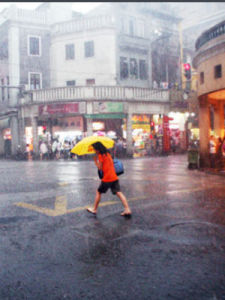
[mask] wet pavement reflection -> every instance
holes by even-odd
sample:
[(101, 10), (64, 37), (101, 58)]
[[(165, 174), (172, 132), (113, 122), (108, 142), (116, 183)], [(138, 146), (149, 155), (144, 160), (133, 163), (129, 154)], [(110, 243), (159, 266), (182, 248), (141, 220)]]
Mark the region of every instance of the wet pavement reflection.
[(225, 299), (225, 177), (205, 173), (187, 168), (187, 158), (184, 154), (169, 157), (147, 158), (124, 160), (125, 172), (120, 178), (121, 189), (126, 196), (133, 212), (132, 219), (121, 218), (122, 204), (109, 192), (103, 196), (97, 217), (86, 213), (86, 207), (93, 204), (95, 191), (99, 184), (96, 169), (92, 161), (40, 161), (22, 162), (0, 161), (0, 261), (1, 273), (0, 299), (158, 299)]

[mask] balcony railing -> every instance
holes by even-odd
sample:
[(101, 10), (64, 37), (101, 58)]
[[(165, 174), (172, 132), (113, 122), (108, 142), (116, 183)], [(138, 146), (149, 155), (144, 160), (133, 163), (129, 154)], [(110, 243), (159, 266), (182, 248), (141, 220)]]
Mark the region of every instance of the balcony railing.
[(102, 16), (94, 17), (90, 17), (80, 18), (66, 22), (55, 24), (52, 29), (53, 34), (57, 35), (58, 34), (63, 34), (72, 32), (76, 32), (86, 30), (90, 30), (107, 27), (113, 27), (115, 23), (113, 16), (108, 15), (104, 15)]
[(209, 41), (222, 35), (225, 34), (225, 21), (222, 22), (211, 28), (202, 34), (197, 40), (195, 46), (196, 50), (197, 50)]
[(80, 87), (63, 87), (39, 90), (29, 91), (31, 93), (31, 97), (26, 97), (25, 103), (31, 102), (40, 103), (45, 103), (69, 101), (87, 101), (91, 100), (100, 101), (108, 100), (127, 101), (136, 101), (169, 102), (169, 90), (155, 90), (144, 88), (129, 87), (113, 86), (89, 86), (91, 87), (83, 86)]
[(5, 17), (9, 18), (10, 20), (27, 22), (43, 24), (45, 25), (47, 24), (46, 15), (44, 12), (41, 12), (34, 10), (21, 9), (16, 7), (11, 6), (13, 7), (9, 7), (9, 8), (5, 13)]

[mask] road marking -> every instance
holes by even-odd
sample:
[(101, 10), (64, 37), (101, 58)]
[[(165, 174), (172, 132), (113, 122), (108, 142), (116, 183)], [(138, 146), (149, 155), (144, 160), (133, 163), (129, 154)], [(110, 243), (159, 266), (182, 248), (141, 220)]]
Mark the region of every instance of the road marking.
[(53, 209), (46, 208), (31, 204), (27, 203), (21, 202), (15, 204), (16, 206), (25, 208), (39, 212), (45, 214), (49, 216), (57, 216), (62, 215), (67, 213), (67, 200), (66, 196), (57, 196), (55, 200), (55, 208)]
[[(55, 202), (55, 208), (53, 209), (46, 208), (31, 204), (22, 202), (16, 203), (15, 204), (16, 206), (24, 208), (38, 212), (44, 214), (48, 216), (52, 216), (53, 217), (62, 215), (79, 211), (84, 210), (88, 207), (88, 205), (71, 209), (67, 209), (67, 200), (66, 195), (64, 196), (57, 196)], [(99, 204), (100, 207), (111, 205), (119, 203), (119, 201), (108, 201)]]
[[(89, 205), (78, 207), (71, 209), (67, 209), (67, 197), (68, 196), (65, 195), (61, 196), (56, 196), (55, 202), (54, 205), (54, 209), (52, 209), (46, 208), (31, 204), (22, 202), (15, 203), (16, 206), (28, 209), (53, 217), (75, 212), (83, 210), (87, 210), (86, 209)], [(185, 193), (189, 193), (202, 190), (206, 190), (211, 189), (217, 187), (221, 188), (225, 188), (223, 184), (223, 186), (213, 185), (214, 186), (200, 187), (192, 189), (186, 189), (169, 191), (163, 192), (165, 191), (159, 191), (158, 194), (174, 194)], [(99, 204), (99, 207), (102, 207), (117, 204), (121, 202), (117, 200), (118, 201), (110, 201), (104, 202)], [(149, 199), (150, 196), (140, 196), (142, 197), (137, 197), (129, 198), (128, 201), (129, 202), (133, 201)]]

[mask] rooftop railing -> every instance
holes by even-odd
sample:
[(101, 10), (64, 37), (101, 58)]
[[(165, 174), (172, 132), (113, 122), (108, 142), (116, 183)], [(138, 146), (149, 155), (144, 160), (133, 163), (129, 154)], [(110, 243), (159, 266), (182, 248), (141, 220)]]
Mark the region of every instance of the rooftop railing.
[(90, 30), (107, 27), (113, 27), (115, 23), (113, 16), (105, 15), (102, 16), (80, 18), (65, 22), (61, 23), (55, 24), (52, 29), (53, 34), (63, 34), (72, 32), (76, 32), (86, 30)]
[(79, 87), (61, 87), (48, 89), (29, 91), (29, 94), (31, 94), (31, 97), (26, 98), (24, 104), (31, 102), (40, 103), (63, 102), (74, 101), (86, 101), (90, 100), (97, 101), (111, 100), (124, 101), (141, 101), (164, 102), (169, 102), (169, 90), (155, 90), (144, 88), (129, 87), (113, 86), (81, 86)]
[(197, 40), (195, 46), (196, 50), (197, 50), (205, 44), (211, 40), (217, 38), (217, 37), (222, 35), (225, 34), (225, 21), (222, 22), (211, 28), (202, 34)]
[(2, 19), (5, 20), (7, 19), (15, 21), (28, 22), (42, 24), (46, 25), (47, 24), (46, 15), (44, 12), (40, 12), (35, 10), (30, 10), (17, 8), (16, 6), (12, 6), (7, 9), (1, 14)]

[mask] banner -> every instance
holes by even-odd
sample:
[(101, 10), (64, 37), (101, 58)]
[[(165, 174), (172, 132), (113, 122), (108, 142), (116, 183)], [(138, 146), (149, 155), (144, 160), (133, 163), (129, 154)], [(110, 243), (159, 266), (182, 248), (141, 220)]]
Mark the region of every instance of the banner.
[(61, 104), (63, 103), (58, 104), (54, 104), (42, 105), (39, 106), (39, 115), (60, 114), (76, 113), (80, 113), (79, 105), (78, 101), (77, 103), (69, 103)]
[(163, 116), (163, 149), (165, 152), (169, 152), (170, 150), (170, 139), (169, 122), (170, 118), (167, 116)]

